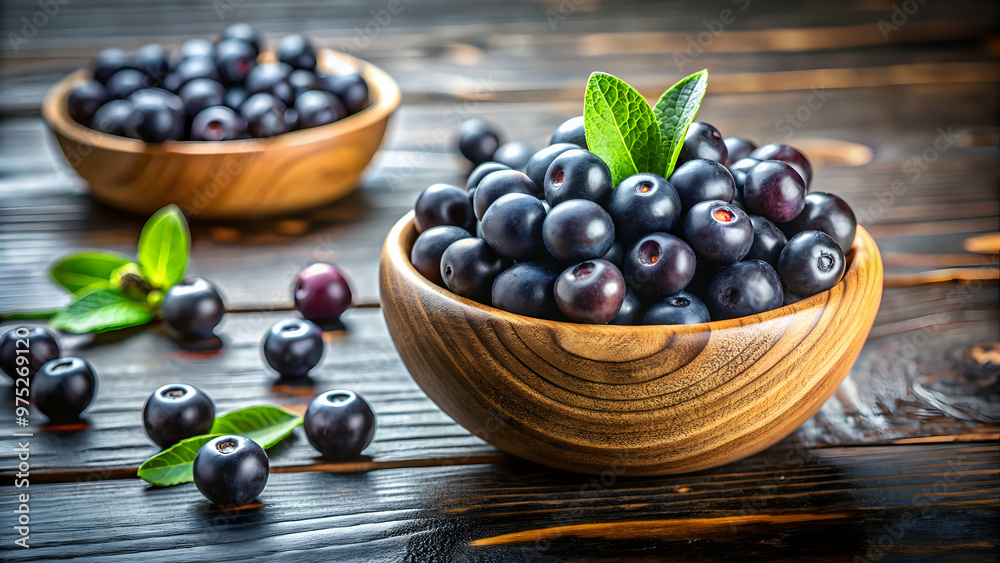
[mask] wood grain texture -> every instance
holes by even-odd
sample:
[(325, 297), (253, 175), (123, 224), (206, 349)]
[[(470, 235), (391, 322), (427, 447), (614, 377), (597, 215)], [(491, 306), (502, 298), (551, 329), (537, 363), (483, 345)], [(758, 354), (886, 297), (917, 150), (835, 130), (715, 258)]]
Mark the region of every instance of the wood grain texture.
[(882, 267), (877, 248), (867, 232), (860, 228), (843, 282), (830, 291), (785, 308), (745, 318), (693, 326), (663, 327), (596, 326), (546, 321), (513, 315), (458, 297), (422, 278), (409, 263), (409, 250), (416, 236), (410, 213), (388, 235), (380, 264), (381, 306), (395, 344), (405, 365), (425, 392), (460, 424), (470, 429), (488, 427), (484, 439), (504, 451), (554, 467), (597, 474), (615, 465), (630, 475), (653, 475), (697, 470), (720, 465), (761, 450), (784, 438), (819, 410), (847, 374), (872, 326), (882, 294)]
[(54, 85), (42, 103), (42, 113), (54, 133), (65, 158), (85, 181), (94, 199), (144, 217), (169, 204), (177, 204), (189, 219), (222, 218), (238, 220), (283, 214), (313, 208), (343, 197), (357, 186), (362, 173), (382, 142), (389, 118), (399, 103), (399, 90), (392, 78), (379, 68), (348, 55), (327, 50), (320, 53), (320, 66), (329, 71), (357, 70), (368, 82), (371, 105), (358, 113), (335, 123), (268, 138), (217, 142), (180, 141), (156, 144), (100, 133), (70, 119), (66, 102), (71, 91), (90, 76), (87, 70), (79, 70)]

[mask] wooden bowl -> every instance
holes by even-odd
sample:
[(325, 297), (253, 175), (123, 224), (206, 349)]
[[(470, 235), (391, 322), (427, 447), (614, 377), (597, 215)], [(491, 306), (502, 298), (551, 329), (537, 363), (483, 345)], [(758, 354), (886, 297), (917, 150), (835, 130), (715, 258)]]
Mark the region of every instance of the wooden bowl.
[(171, 203), (178, 204), (189, 218), (244, 219), (299, 211), (331, 202), (351, 192), (359, 182), (360, 175), (381, 144), (389, 118), (401, 100), (398, 86), (388, 74), (371, 64), (342, 53), (322, 49), (318, 65), (326, 70), (339, 72), (357, 70), (369, 83), (371, 105), (358, 113), (335, 123), (269, 138), (214, 142), (182, 141), (154, 144), (98, 132), (76, 122), (68, 115), (67, 98), (72, 89), (92, 76), (87, 70), (76, 71), (51, 88), (43, 101), (42, 112), (69, 163), (89, 184), (92, 197), (111, 206), (146, 216)]
[(599, 326), (539, 320), (512, 314), (462, 298), (428, 281), (412, 267), (408, 254), (417, 234), (410, 213), (397, 223), (386, 239), (380, 262), (380, 292), (382, 308), (392, 338), (405, 365), (426, 394), (460, 424), (501, 450), (548, 466), (592, 474), (656, 475), (694, 471), (721, 465), (763, 450), (787, 436), (818, 411), (851, 369), (870, 330), (881, 299), (883, 272), (879, 251), (868, 232), (859, 227), (844, 279), (833, 289), (780, 309), (744, 318), (683, 326)]

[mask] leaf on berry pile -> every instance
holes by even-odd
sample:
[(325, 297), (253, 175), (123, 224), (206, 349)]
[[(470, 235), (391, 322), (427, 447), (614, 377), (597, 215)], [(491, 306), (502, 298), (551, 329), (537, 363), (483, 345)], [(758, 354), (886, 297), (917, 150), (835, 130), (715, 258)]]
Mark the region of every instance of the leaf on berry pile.
[(275, 406), (263, 405), (235, 410), (215, 419), (210, 434), (188, 438), (148, 459), (138, 468), (137, 476), (152, 484), (159, 486), (169, 486), (193, 481), (193, 462), (200, 448), (213, 438), (224, 435), (233, 434), (249, 438), (266, 450), (286, 437), (298, 426), (302, 424), (303, 419)]
[(190, 244), (190, 236), (186, 220), (176, 205), (169, 205), (156, 212), (147, 222), (141, 231), (138, 247), (138, 261), (145, 279), (153, 286), (165, 291), (182, 280), (187, 269)]
[(707, 88), (708, 70), (702, 70), (681, 80), (663, 94), (653, 109), (654, 114), (660, 130), (662, 147), (660, 151), (666, 161), (662, 173), (667, 179), (672, 174), (680, 153), (688, 127), (694, 121)]
[(144, 302), (131, 299), (116, 289), (98, 289), (82, 295), (74, 303), (50, 319), (51, 327), (74, 333), (98, 333), (146, 324), (155, 317)]
[(129, 257), (112, 252), (95, 250), (73, 254), (63, 258), (50, 268), (50, 275), (53, 280), (68, 291), (75, 294), (81, 293), (86, 290), (111, 288), (111, 280), (115, 271), (132, 262)]
[(661, 131), (652, 110), (646, 100), (633, 88), (623, 81), (609, 74), (596, 72), (590, 76), (586, 92), (584, 113), (585, 131), (590, 151), (602, 158), (611, 170), (613, 181), (616, 186), (627, 177), (642, 172), (660, 173), (665, 167), (664, 154), (661, 150)]

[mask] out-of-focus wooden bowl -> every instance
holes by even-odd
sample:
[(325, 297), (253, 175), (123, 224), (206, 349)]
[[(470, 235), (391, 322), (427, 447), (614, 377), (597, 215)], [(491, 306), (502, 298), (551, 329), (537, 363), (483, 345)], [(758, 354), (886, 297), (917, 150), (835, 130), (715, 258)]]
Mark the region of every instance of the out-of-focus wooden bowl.
[(351, 192), (359, 182), (361, 174), (381, 144), (389, 118), (401, 100), (398, 86), (388, 74), (371, 64), (339, 52), (321, 50), (318, 66), (332, 72), (358, 71), (368, 81), (371, 105), (358, 113), (335, 123), (269, 138), (214, 142), (177, 141), (154, 144), (98, 132), (79, 124), (68, 116), (67, 97), (74, 87), (91, 77), (87, 69), (74, 72), (49, 89), (41, 110), (69, 163), (88, 182), (93, 198), (112, 206), (145, 216), (170, 203), (178, 204), (189, 218), (244, 219), (299, 211), (331, 202)]
[(744, 318), (685, 326), (600, 326), (547, 321), (511, 314), (458, 296), (424, 278), (411, 265), (408, 254), (417, 235), (410, 212), (389, 233), (381, 255), (380, 290), (382, 309), (397, 350), (418, 384), (450, 417), (501, 450), (548, 466), (594, 474), (654, 475), (687, 472), (718, 466), (762, 450), (784, 438), (819, 410), (851, 369), (870, 330), (881, 299), (883, 270), (878, 249), (867, 231), (859, 227), (844, 278), (835, 288), (780, 309)]

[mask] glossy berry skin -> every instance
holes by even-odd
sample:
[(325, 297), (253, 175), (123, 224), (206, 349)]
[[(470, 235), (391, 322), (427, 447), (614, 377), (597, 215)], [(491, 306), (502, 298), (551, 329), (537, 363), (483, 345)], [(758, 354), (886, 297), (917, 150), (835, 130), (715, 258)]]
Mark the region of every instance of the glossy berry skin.
[(719, 271), (713, 278), (706, 291), (705, 302), (711, 314), (712, 320), (719, 320), (743, 317), (769, 311), (781, 306), (783, 301), (783, 289), (777, 273), (769, 264), (760, 260), (749, 260), (735, 263)]
[(302, 269), (296, 276), (293, 286), (293, 295), (296, 309), (302, 314), (305, 319), (316, 322), (325, 322), (337, 320), (352, 304), (352, 293), (350, 285), (346, 277), (340, 269), (333, 265), (326, 263), (316, 263)]
[(138, 70), (132, 69), (124, 69), (111, 76), (107, 83), (107, 90), (111, 97), (115, 99), (125, 99), (135, 92), (142, 89), (153, 87), (154, 83), (148, 75)]
[(748, 216), (744, 211), (729, 203), (715, 200), (700, 203), (691, 208), (684, 222), (684, 236), (699, 259), (712, 266), (722, 266), (734, 263), (744, 258), (753, 243), (753, 226)]
[(296, 98), (303, 93), (308, 91), (321, 89), (318, 77), (315, 73), (309, 70), (296, 69), (292, 71), (289, 76), (289, 82), (292, 86)]
[(238, 87), (231, 87), (226, 90), (224, 101), (224, 104), (239, 113), (240, 108), (247, 97), (245, 89)]
[(558, 276), (554, 287), (555, 299), (560, 310), (571, 320), (575, 322), (591, 324), (605, 324), (612, 320), (619, 312), (625, 297), (626, 291), (625, 281), (621, 273), (614, 265), (602, 259), (583, 261), (566, 269)]
[(444, 285), (441, 275), (441, 258), (445, 250), (454, 242), (472, 236), (469, 232), (462, 228), (448, 225), (442, 225), (425, 230), (416, 239), (411, 250), (410, 259), (411, 263), (417, 271), (427, 279), (440, 286)]
[(513, 262), (497, 253), (482, 239), (470, 238), (456, 241), (447, 248), (442, 255), (440, 268), (442, 280), (447, 288), (458, 295), (483, 303), (491, 303), (493, 281), (498, 275), (511, 266)]
[(132, 57), (132, 66), (140, 70), (148, 76), (152, 80), (154, 84), (159, 84), (167, 74), (170, 68), (170, 54), (166, 48), (159, 44), (147, 44), (137, 50)]
[(470, 191), (478, 187), (480, 182), (488, 175), (494, 172), (505, 170), (512, 170), (509, 166), (497, 162), (489, 161), (476, 166), (470, 174), (466, 182), (466, 189)]
[(215, 47), (213, 43), (207, 39), (203, 38), (193, 38), (185, 41), (181, 46), (179, 50), (179, 56), (182, 59), (194, 56), (214, 57)]
[(617, 240), (616, 241), (602, 258), (610, 262), (620, 270), (624, 270), (624, 262), (625, 254), (628, 249), (624, 244)]
[(264, 44), (263, 36), (260, 31), (248, 24), (242, 23), (230, 24), (220, 33), (220, 42), (229, 39), (237, 39), (245, 42), (252, 46), (258, 54), (262, 49)]
[(192, 278), (173, 286), (165, 293), (161, 306), (161, 315), (164, 321), (172, 330), (186, 338), (205, 339), (212, 337), (214, 328), (218, 325), (225, 313), (225, 304), (217, 288), (211, 283), (201, 278)]
[(214, 438), (202, 446), (195, 457), (192, 468), (193, 479), (199, 491), (210, 501), (220, 508), (234, 508), (248, 504), (257, 498), (265, 488), (269, 474), (269, 460), (262, 447), (249, 438), (233, 435)]
[(762, 260), (777, 268), (779, 256), (787, 241), (785, 234), (771, 221), (763, 217), (755, 215), (749, 215), (753, 228), (754, 235), (752, 244), (744, 259), (753, 260), (751, 259)]
[(776, 223), (785, 223), (795, 218), (804, 208), (806, 189), (799, 174), (790, 166), (781, 161), (767, 160), (756, 165), (748, 172), (743, 192), (744, 203), (751, 213), (763, 216)]
[(489, 245), (501, 255), (514, 260), (523, 261), (548, 257), (543, 242), (543, 223), (546, 219), (546, 212), (542, 201), (533, 196), (525, 194), (507, 194), (494, 202), (483, 216), (481, 225), (482, 237)]
[(663, 233), (652, 233), (643, 237), (630, 247), (624, 258), (624, 274), (627, 284), (638, 293), (648, 296), (660, 297), (676, 294), (688, 286), (694, 276), (697, 263), (695, 253), (689, 245), (674, 235)]
[(729, 169), (733, 177), (737, 190), (738, 197), (742, 200), (742, 195), (745, 185), (746, 176), (752, 168), (762, 161), (751, 157), (746, 157), (730, 164)]
[(591, 201), (579, 199), (566, 201), (554, 206), (545, 218), (542, 228), (542, 239), (547, 250), (556, 259), (565, 262), (573, 262), (601, 258), (608, 252), (615, 241), (615, 227), (611, 216), (599, 205)]
[(672, 185), (663, 177), (649, 173), (640, 173), (624, 179), (614, 191), (607, 206), (608, 211), (614, 221), (617, 236), (629, 244), (647, 234), (654, 232), (669, 232), (681, 216), (682, 204), (679, 195)]
[(568, 143), (553, 144), (540, 150), (533, 154), (524, 166), (524, 171), (533, 182), (538, 186), (543, 186), (546, 172), (548, 168), (556, 157), (565, 152), (572, 149), (580, 149), (581, 147), (577, 145)]
[(267, 364), (284, 378), (294, 379), (303, 377), (320, 362), (324, 350), (324, 346), (321, 329), (311, 321), (302, 319), (289, 319), (276, 323), (265, 335), (261, 345), (262, 354)]
[(335, 94), (343, 103), (349, 114), (355, 114), (366, 108), (369, 104), (369, 90), (368, 85), (364, 78), (357, 72), (351, 72), (342, 74), (328, 75), (322, 75), (318, 77), (322, 88)]
[(142, 427), (149, 439), (162, 448), (166, 449), (184, 439), (209, 433), (212, 427), (215, 415), (215, 405), (211, 398), (201, 390), (193, 386), (184, 384), (170, 384), (161, 387), (148, 397), (142, 409)]
[(300, 127), (300, 120), (298, 111), (294, 108), (287, 108), (284, 113), (284, 120), (290, 131), (298, 130)]
[(238, 39), (229, 39), (221, 42), (216, 46), (214, 53), (214, 59), (219, 77), (223, 83), (235, 85), (243, 83), (252, 69), (257, 65), (257, 53), (251, 45)]
[(492, 160), (506, 165), (515, 170), (524, 171), (529, 161), (535, 152), (535, 148), (530, 144), (523, 141), (510, 141), (499, 146), (492, 156)]
[(309, 443), (326, 458), (333, 460), (355, 459), (370, 444), (374, 435), (377, 423), (374, 411), (363, 397), (349, 390), (332, 390), (320, 394), (311, 401), (303, 417), (303, 424)]
[(217, 81), (220, 80), (213, 58), (205, 57), (190, 57), (182, 60), (170, 74), (163, 80), (163, 87), (166, 89), (176, 93), (188, 82), (197, 78), (206, 78)]
[(61, 354), (60, 344), (54, 333), (42, 325), (32, 327), (16, 327), (6, 331), (0, 338), (0, 369), (13, 380), (24, 377), (32, 378), (43, 365), (52, 360), (59, 358)]
[(772, 143), (757, 148), (748, 156), (762, 160), (776, 160), (784, 162), (792, 167), (800, 176), (806, 188), (811, 183), (812, 173), (812, 167), (805, 155), (798, 150), (790, 146), (782, 144)]
[(857, 228), (857, 221), (854, 213), (846, 201), (836, 195), (822, 192), (816, 192), (806, 195), (802, 212), (789, 222), (782, 226), (788, 236), (793, 236), (801, 232), (809, 230), (821, 231), (835, 239), (845, 255), (849, 252), (854, 240)]
[(733, 176), (725, 166), (716, 161), (703, 159), (696, 159), (683, 163), (675, 169), (669, 180), (679, 195), (685, 212), (689, 210), (695, 205), (701, 202), (715, 200), (727, 202), (731, 202), (736, 194), (736, 187)]
[(248, 73), (244, 86), (249, 97), (259, 93), (267, 93), (278, 99), (287, 106), (294, 102), (294, 90), (290, 82), (290, 75), (292, 71), (292, 67), (284, 63), (269, 63), (256, 66)]
[(127, 130), (129, 136), (151, 143), (156, 143), (172, 140), (178, 140), (183, 137), (185, 126), (185, 119), (182, 100), (176, 95), (165, 90), (157, 89), (144, 89), (136, 92), (130, 96), (128, 100), (133, 110), (128, 123)]
[(492, 288), (492, 306), (508, 312), (528, 317), (555, 320), (561, 319), (562, 315), (555, 301), (554, 292), (554, 285), (559, 272), (547, 265), (536, 262), (520, 262), (497, 275)]
[(635, 326), (643, 324), (642, 319), (645, 312), (645, 305), (640, 297), (631, 291), (626, 291), (626, 294), (618, 313), (608, 324), (623, 326)]
[(97, 376), (92, 366), (84, 360), (71, 357), (50, 360), (36, 373), (31, 382), (31, 400), (34, 405), (54, 423), (76, 421), (82, 412), (90, 405), (97, 391)]
[(476, 225), (476, 215), (469, 200), (467, 192), (456, 186), (445, 184), (433, 184), (424, 190), (418, 197), (415, 204), (415, 224), (418, 234), (431, 228), (442, 225), (452, 225), (462, 228), (471, 233), (475, 233)]
[(493, 156), (500, 145), (499, 135), (491, 126), (481, 119), (474, 118), (463, 121), (458, 128), (458, 146), (460, 151), (465, 157), (476, 165), (493, 160)]
[(296, 34), (284, 35), (279, 41), (277, 48), (278, 57), (281, 62), (290, 65), (293, 69), (310, 70), (315, 70), (317, 60), (315, 51), (308, 39), (302, 35)]
[(723, 140), (727, 150), (729, 165), (749, 156), (751, 152), (757, 148), (756, 144), (747, 139), (736, 137), (728, 137)]
[(713, 126), (707, 123), (694, 121), (689, 127), (686, 133), (683, 145), (678, 159), (678, 163), (686, 162), (697, 159), (705, 159), (717, 162), (724, 166), (728, 164), (729, 160), (727, 147), (720, 132)]
[(699, 298), (690, 293), (680, 291), (680, 293), (664, 298), (650, 305), (643, 316), (641, 325), (678, 325), (706, 323), (711, 320), (708, 308)]
[(580, 149), (573, 149), (562, 153), (553, 160), (546, 172), (544, 183), (544, 197), (553, 208), (563, 202), (574, 199), (590, 200), (602, 205), (610, 198), (614, 186), (609, 168), (600, 157), (588, 151)]
[(99, 108), (91, 120), (89, 126), (95, 130), (112, 135), (127, 136), (127, 126), (132, 113), (132, 108), (130, 103), (124, 100), (112, 100)]
[(127, 54), (122, 49), (114, 48), (109, 48), (101, 51), (94, 59), (91, 64), (91, 69), (94, 79), (103, 84), (114, 74), (119, 71), (126, 68), (132, 68), (131, 62)]
[(832, 237), (820, 231), (804, 231), (792, 237), (785, 246), (781, 253), (777, 269), (782, 282), (791, 293), (803, 298), (811, 296), (834, 287), (842, 279), (846, 266), (845, 257), (840, 247)]
[(328, 92), (317, 90), (302, 92), (295, 100), (294, 108), (297, 112), (299, 120), (299, 128), (303, 129), (315, 127), (335, 122), (347, 116), (347, 112), (342, 103), (337, 97)]
[(589, 148), (587, 142), (585, 132), (585, 124), (583, 116), (581, 115), (569, 119), (557, 127), (550, 139), (550, 145), (565, 143), (574, 144), (585, 150)]
[(106, 87), (101, 83), (95, 80), (89, 80), (72, 90), (68, 97), (68, 110), (72, 119), (87, 125), (96, 112), (111, 99), (111, 95)]
[(291, 130), (285, 119), (286, 106), (283, 102), (270, 94), (261, 92), (251, 96), (240, 106), (240, 114), (246, 125), (246, 130), (254, 138), (264, 138), (286, 133)]
[(539, 189), (526, 174), (515, 170), (501, 170), (487, 175), (480, 182), (474, 198), (474, 209), (475, 217), (481, 220), (490, 206), (501, 197), (508, 194), (519, 193), (539, 197)]
[(189, 82), (180, 89), (179, 94), (184, 106), (184, 111), (190, 121), (202, 111), (208, 107), (224, 105), (226, 90), (222, 84), (207, 78), (199, 78)]
[(215, 141), (232, 140), (242, 138), (245, 132), (245, 126), (241, 117), (231, 108), (224, 106), (213, 106), (205, 109), (198, 113), (192, 122), (190, 134), (191, 140), (198, 141)]

